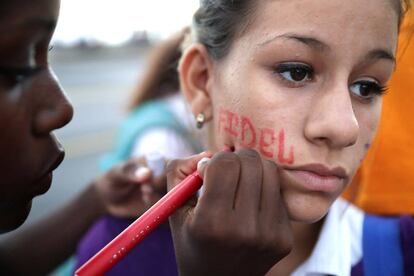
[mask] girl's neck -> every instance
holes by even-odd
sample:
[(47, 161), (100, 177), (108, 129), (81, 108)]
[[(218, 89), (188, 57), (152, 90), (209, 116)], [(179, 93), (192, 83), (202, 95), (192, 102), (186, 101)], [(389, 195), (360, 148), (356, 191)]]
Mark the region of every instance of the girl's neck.
[(290, 275), (310, 256), (315, 245), (318, 239), (320, 231), (324, 221), (324, 219), (312, 224), (307, 224), (292, 222), (292, 227), (294, 238), (294, 243), (293, 248), (290, 254), (278, 263), (269, 271), (268, 276), (277, 275)]

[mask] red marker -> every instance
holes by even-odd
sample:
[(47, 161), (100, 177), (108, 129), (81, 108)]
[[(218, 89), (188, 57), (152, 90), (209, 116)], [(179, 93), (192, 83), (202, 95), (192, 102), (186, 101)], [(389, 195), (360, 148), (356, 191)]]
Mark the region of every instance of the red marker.
[(197, 171), (188, 176), (163, 197), (127, 228), (76, 271), (75, 275), (81, 276), (86, 275), (102, 275), (109, 270), (140, 242), (162, 223), (168, 219), (168, 217), (184, 204), (187, 200), (197, 192), (202, 185), (202, 180)]

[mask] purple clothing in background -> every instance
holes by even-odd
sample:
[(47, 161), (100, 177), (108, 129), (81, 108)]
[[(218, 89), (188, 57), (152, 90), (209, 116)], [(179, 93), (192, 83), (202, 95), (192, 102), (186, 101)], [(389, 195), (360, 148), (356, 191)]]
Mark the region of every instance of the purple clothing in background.
[(400, 228), (402, 246), (403, 250), (404, 262), (404, 269), (405, 275), (414, 275), (414, 219), (410, 216), (406, 215), (401, 217), (399, 222)]
[[(105, 275), (136, 275), (173, 276), (178, 275), (173, 244), (170, 229), (166, 226), (160, 226), (119, 262)], [(132, 223), (134, 220), (114, 218), (110, 216), (106, 216), (93, 225), (79, 244), (76, 257), (76, 266), (75, 271), (78, 268)]]
[(357, 263), (353, 268), (352, 266), (351, 272), (351, 276), (364, 276), (363, 263), (362, 259), (359, 263)]
[[(414, 276), (414, 218), (408, 215), (403, 216), (399, 217), (400, 239), (403, 256), (404, 276)], [(353, 268), (352, 266), (351, 276), (377, 276), (375, 275), (365, 275), (364, 271), (363, 260), (359, 261)], [(378, 250), (382, 250), (379, 247)]]
[[(169, 276), (178, 276), (172, 239), (170, 229), (165, 225), (158, 228), (149, 236), (145, 239), (134, 249), (109, 271), (106, 275), (128, 275)], [(132, 223), (133, 220), (120, 219), (109, 216), (106, 216), (100, 220), (92, 227), (79, 244), (76, 257), (76, 269), (78, 268)], [(414, 219), (409, 216), (401, 216), (399, 220), (400, 235), (404, 261), (404, 275), (409, 276), (414, 276)], [(351, 269), (351, 276), (372, 276), (364, 274), (363, 260), (361, 260)]]

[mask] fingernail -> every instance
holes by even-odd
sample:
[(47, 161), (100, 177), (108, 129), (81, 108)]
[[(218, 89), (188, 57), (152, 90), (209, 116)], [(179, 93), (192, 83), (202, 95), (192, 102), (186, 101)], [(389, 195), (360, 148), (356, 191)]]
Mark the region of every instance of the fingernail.
[(134, 172), (136, 173), (134, 173), (138, 180), (142, 180), (147, 178), (151, 172), (149, 168), (145, 167), (140, 167)]
[(201, 159), (197, 164), (197, 169), (201, 176), (202, 174), (203, 176), (204, 170), (206, 165), (211, 159), (207, 157), (205, 157)]

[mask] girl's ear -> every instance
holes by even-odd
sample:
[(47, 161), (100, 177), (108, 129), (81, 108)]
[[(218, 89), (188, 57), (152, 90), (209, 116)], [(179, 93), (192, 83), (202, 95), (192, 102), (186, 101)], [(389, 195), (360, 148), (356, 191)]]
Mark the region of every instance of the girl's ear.
[(212, 62), (205, 47), (200, 44), (193, 44), (184, 52), (179, 65), (179, 73), (181, 88), (185, 96), (191, 107), (191, 111), (195, 117), (200, 113), (204, 113), (206, 122), (212, 120), (212, 104), (211, 99), (212, 75)]

